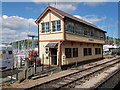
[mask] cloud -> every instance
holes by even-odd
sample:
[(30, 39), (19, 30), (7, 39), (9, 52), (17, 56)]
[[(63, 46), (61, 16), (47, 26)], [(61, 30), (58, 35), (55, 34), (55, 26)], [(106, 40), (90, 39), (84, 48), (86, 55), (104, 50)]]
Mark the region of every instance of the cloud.
[(100, 26), (100, 28), (104, 29), (108, 26)]
[(3, 15), (2, 18), (2, 27), (5, 28), (15, 29), (16, 30), (21, 29), (25, 29), (29, 28), (29, 24), (30, 24), (30, 28), (35, 28), (38, 26), (35, 24), (35, 20), (31, 18), (29, 19), (24, 18), (22, 17), (16, 16), (12, 16), (8, 17), (7, 15)]
[(60, 0), (57, 0), (57, 3), (56, 0), (52, 0), (54, 1), (50, 0), (52, 1), (46, 0), (42, 2), (41, 0), (40, 1), (38, 0), (32, 0), (34, 3), (39, 4), (44, 4), (42, 3), (47, 4), (49, 3), (47, 2), (50, 2), (49, 5), (57, 8), (66, 12), (72, 11), (76, 10), (77, 6), (77, 4), (76, 6), (77, 2), (75, 4), (75, 2), (72, 3), (68, 1), (69, 2), (63, 2), (65, 3), (58, 1)]
[(99, 18), (95, 15), (90, 15), (82, 16), (84, 17), (77, 15), (73, 15), (76, 17), (82, 19), (91, 23), (95, 23), (106, 19), (108, 17), (104, 16), (100, 18)]
[(28, 39), (27, 35), (29, 34), (30, 35), (37, 35), (37, 33), (33, 32), (27, 32), (27, 30), (22, 32), (19, 32), (15, 30), (12, 30), (7, 28), (3, 28), (2, 31), (2, 42), (5, 43), (9, 42), (13, 42), (21, 40)]
[(29, 7), (25, 7), (26, 10), (33, 10), (33, 8)]
[(88, 5), (94, 7), (98, 5), (100, 5), (104, 3), (102, 2), (84, 2), (84, 5)]
[(67, 12), (76, 10), (77, 6), (76, 8), (76, 5), (71, 4), (73, 3), (60, 3), (54, 4), (56, 3), (51, 3), (50, 5), (59, 9)]
[(37, 35), (35, 32), (27, 32), (27, 31), (29, 27), (29, 23), (30, 25), (30, 29), (34, 29), (37, 28), (37, 24), (35, 24), (35, 20), (31, 18), (27, 19), (22, 17), (16, 16), (12, 16), (2, 15), (4, 16), (0, 17), (0, 22), (2, 22), (2, 29), (0, 33), (1, 34), (2, 32), (2, 36), (1, 39), (2, 37), (2, 42), (5, 42), (3, 43), (8, 42), (13, 42), (17, 40), (20, 40), (27, 39), (27, 36), (28, 34)]

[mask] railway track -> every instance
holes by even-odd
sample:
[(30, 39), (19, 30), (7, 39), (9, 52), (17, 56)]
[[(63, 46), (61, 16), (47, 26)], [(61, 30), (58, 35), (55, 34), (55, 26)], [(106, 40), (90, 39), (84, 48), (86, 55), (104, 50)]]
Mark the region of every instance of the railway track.
[(103, 88), (103, 87), (107, 82), (107, 81), (111, 79), (117, 74), (120, 72), (120, 67), (117, 71), (113, 72), (110, 76), (106, 78), (101, 82), (94, 87), (95, 90), (97, 90), (101, 88)]
[(60, 89), (65, 87), (70, 88), (74, 88), (76, 83), (81, 84), (85, 82), (85, 80), (89, 80), (89, 78), (95, 76), (96, 72), (97, 74), (99, 73), (103, 70), (107, 69), (107, 68), (112, 66), (120, 62), (120, 57), (119, 56), (118, 58), (111, 60), (98, 64), (87, 64), (90, 65), (82, 70), (80, 70), (77, 72), (64, 76), (60, 78), (55, 79), (51, 81), (44, 83), (40, 85), (38, 85), (34, 87), (30, 88), (33, 89), (48, 88)]

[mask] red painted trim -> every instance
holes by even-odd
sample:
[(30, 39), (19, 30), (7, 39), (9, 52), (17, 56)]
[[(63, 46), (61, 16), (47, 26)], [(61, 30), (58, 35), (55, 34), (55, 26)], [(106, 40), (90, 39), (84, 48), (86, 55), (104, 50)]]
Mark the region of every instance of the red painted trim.
[(41, 14), (35, 22), (36, 23), (38, 23), (40, 19), (44, 16), (49, 9), (49, 7), (47, 7), (45, 11)]
[(84, 41), (72, 40), (65, 40), (68, 41), (73, 42), (77, 42), (88, 43), (92, 43), (99, 44), (103, 44), (105, 43), (101, 43), (91, 42)]
[(44, 35), (53, 34), (62, 33), (64, 32), (58, 31), (54, 32), (49, 33), (51, 32), (40, 33), (42, 34), (40, 35)]
[(65, 20), (63, 18), (63, 40), (65, 40)]
[(51, 6), (47, 7), (45, 11), (41, 14), (35, 22), (35, 23), (39, 23), (37, 22), (40, 21), (43, 16), (50, 10), (54, 12), (63, 18), (64, 18), (64, 16), (54, 10), (49, 7)]
[(61, 66), (61, 42), (59, 40), (58, 45), (58, 49), (59, 57), (58, 55), (59, 59), (59, 66)]
[(54, 41), (65, 41), (62, 39), (57, 39), (55, 40), (39, 40), (39, 42), (43, 42)]
[(50, 31), (49, 32), (51, 33), (51, 10), (49, 13), (49, 29)]
[[(55, 13), (63, 18), (64, 18), (64, 16), (54, 10), (50, 8), (49, 9), (54, 12), (55, 12)], [(51, 6), (50, 5), (50, 7), (51, 7)]]
[(40, 38), (39, 33), (39, 22), (38, 25), (38, 54), (40, 57), (40, 49), (39, 44), (40, 46), (39, 40), (39, 36)]

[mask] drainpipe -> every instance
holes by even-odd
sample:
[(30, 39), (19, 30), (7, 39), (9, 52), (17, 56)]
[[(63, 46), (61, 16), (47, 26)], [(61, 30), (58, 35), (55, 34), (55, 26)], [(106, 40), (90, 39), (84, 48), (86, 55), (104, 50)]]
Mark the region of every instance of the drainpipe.
[(58, 58), (59, 62), (59, 67), (60, 67), (62, 62), (61, 61), (61, 45), (63, 42), (64, 41), (60, 42), (62, 41), (58, 41), (58, 53), (59, 57), (58, 55), (59, 59)]

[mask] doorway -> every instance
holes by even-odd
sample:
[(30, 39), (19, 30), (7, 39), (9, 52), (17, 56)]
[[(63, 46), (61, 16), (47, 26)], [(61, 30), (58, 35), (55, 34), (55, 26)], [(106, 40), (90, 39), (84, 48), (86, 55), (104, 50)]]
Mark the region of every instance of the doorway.
[(57, 48), (50, 48), (51, 54), (50, 58), (51, 56), (51, 64), (53, 65), (57, 65)]

